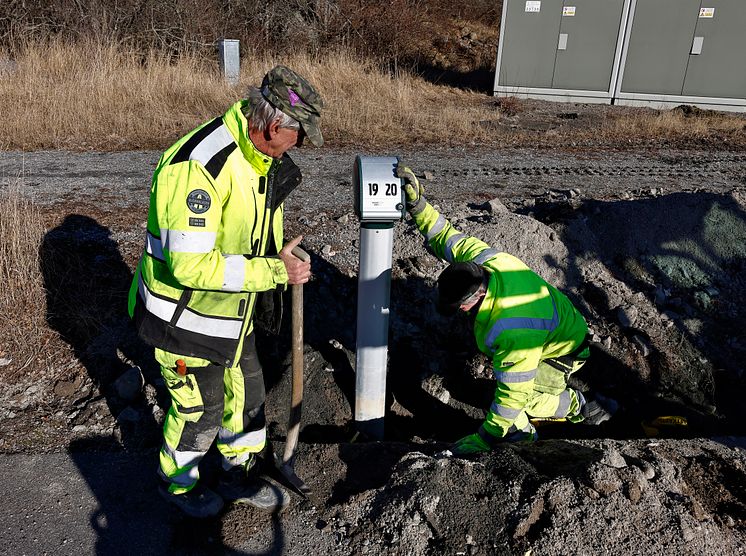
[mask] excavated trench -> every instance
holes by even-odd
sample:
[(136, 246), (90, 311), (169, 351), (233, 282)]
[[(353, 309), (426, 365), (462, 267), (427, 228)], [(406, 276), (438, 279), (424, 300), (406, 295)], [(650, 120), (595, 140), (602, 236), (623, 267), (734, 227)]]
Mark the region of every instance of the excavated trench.
[[(612, 421), (599, 427), (555, 424), (542, 427), (541, 438), (599, 438), (690, 437), (745, 433), (746, 412), (740, 397), (744, 384), (742, 361), (746, 344), (740, 324), (744, 318), (744, 270), (746, 266), (746, 221), (740, 196), (697, 193), (642, 197), (629, 202), (541, 198), (531, 207), (500, 215), (500, 222), (479, 207), (470, 207), (456, 219), (462, 229), (473, 232), (527, 261), (532, 267), (566, 291), (587, 318), (594, 337), (591, 360), (577, 377), (590, 388), (618, 400), (622, 408)], [(450, 442), (478, 428), (495, 390), (490, 361), (477, 352), (467, 315), (447, 319), (435, 313), (433, 281), (442, 266), (424, 252), (416, 234), (407, 226), (397, 232), (398, 251), (393, 260), (385, 437), (389, 441), (431, 440)], [(346, 442), (353, 438), (356, 278), (319, 256), (314, 256), (315, 281), (306, 286), (307, 389), (301, 440), (309, 442)], [(281, 407), (288, 398), (287, 377), (279, 378), (284, 368), (274, 368), (269, 406)], [(275, 434), (282, 436), (284, 417), (278, 414)], [(679, 420), (657, 419), (672, 416), (685, 418), (686, 426)]]

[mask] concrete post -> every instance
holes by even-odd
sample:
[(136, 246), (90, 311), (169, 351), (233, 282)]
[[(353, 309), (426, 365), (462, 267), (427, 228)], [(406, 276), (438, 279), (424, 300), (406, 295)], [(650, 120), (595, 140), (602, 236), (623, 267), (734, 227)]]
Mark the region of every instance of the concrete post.
[(229, 84), (234, 86), (238, 84), (240, 73), (240, 67), (239, 40), (229, 39), (222, 39), (218, 41), (218, 50), (220, 69), (222, 75)]

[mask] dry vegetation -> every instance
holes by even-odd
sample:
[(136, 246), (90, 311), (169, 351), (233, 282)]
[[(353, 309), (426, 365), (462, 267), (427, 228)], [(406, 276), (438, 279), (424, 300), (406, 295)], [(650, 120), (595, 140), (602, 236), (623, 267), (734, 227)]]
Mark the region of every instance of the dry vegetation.
[(241, 84), (234, 89), (224, 83), (218, 74), (216, 62), (189, 53), (172, 61), (155, 50), (143, 55), (124, 48), (86, 42), (72, 45), (54, 42), (40, 45), (29, 45), (19, 52), (14, 69), (6, 69), (0, 81), (0, 101), (6, 108), (4, 125), (0, 131), (0, 147), (7, 149), (80, 148), (101, 150), (162, 148), (202, 121), (222, 112), (231, 103), (240, 98), (247, 86), (258, 84), (266, 70), (279, 62), (292, 67), (318, 85), (328, 107), (324, 115), (324, 132), (331, 143), (405, 143), (412, 139), (433, 141), (470, 134), (473, 140), (487, 140), (488, 132), (479, 128), (478, 121), (497, 115), (481, 95), (432, 84), (402, 71), (394, 78), (380, 69), (375, 62), (340, 52), (330, 53), (321, 58), (302, 53), (275, 58), (257, 55), (245, 56), (242, 65)]
[[(596, 109), (597, 117), (574, 122), (558, 118), (558, 114), (575, 109), (571, 106), (510, 99), (494, 99), (488, 95), (432, 83), (409, 70), (389, 71), (381, 61), (338, 50), (315, 56), (303, 52), (281, 56), (244, 52), (240, 85), (231, 88), (220, 78), (216, 60), (191, 52), (172, 58), (155, 49), (144, 53), (127, 47), (88, 41), (73, 43), (49, 41), (17, 48), (13, 64), (0, 65), (0, 101), (5, 108), (4, 124), (0, 130), (0, 149), (91, 149), (95, 150), (150, 149), (161, 150), (194, 126), (220, 113), (243, 94), (248, 86), (258, 84), (265, 71), (277, 63), (288, 65), (306, 76), (319, 87), (327, 106), (323, 117), (324, 133), (330, 146), (359, 145), (371, 146), (419, 144), (522, 146), (554, 147), (563, 138), (577, 145), (614, 146), (636, 146), (657, 142), (739, 147), (746, 143), (743, 116), (706, 111), (660, 111), (630, 108)], [(542, 119), (544, 126), (532, 125)]]
[[(4, 208), (0, 213), (0, 280), (3, 285), (3, 293), (0, 297), (0, 358), (12, 358), (12, 365), (4, 368), (19, 373), (38, 356), (43, 357), (44, 347), (51, 336), (46, 319), (45, 291), (39, 261), (39, 254), (45, 230), (42, 218), (38, 210), (22, 193), (23, 181), (18, 177), (0, 191), (0, 204)], [(34, 361), (34, 368), (38, 367), (39, 361)]]

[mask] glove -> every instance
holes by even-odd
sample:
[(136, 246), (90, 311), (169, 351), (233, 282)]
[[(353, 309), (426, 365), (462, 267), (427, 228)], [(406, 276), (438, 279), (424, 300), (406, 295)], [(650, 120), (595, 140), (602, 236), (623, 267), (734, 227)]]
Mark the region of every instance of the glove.
[(490, 451), (491, 447), (478, 433), (474, 433), (456, 441), (450, 449), (453, 454), (457, 456), (460, 456), (485, 452)]
[(423, 199), (424, 189), (420, 184), (418, 179), (414, 173), (413, 170), (399, 162), (396, 167), (396, 176), (404, 180), (404, 187), (406, 198), (406, 208), (411, 212)]

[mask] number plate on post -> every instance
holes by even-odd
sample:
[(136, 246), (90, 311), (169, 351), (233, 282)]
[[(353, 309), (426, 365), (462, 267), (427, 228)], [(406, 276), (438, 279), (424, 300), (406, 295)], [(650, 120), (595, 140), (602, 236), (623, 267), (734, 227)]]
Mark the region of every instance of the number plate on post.
[(353, 174), (353, 183), (355, 199), (355, 209), (362, 222), (391, 223), (404, 217), (404, 193), (401, 180), (395, 174), (395, 169), (398, 162), (398, 157), (378, 157), (356, 156)]

